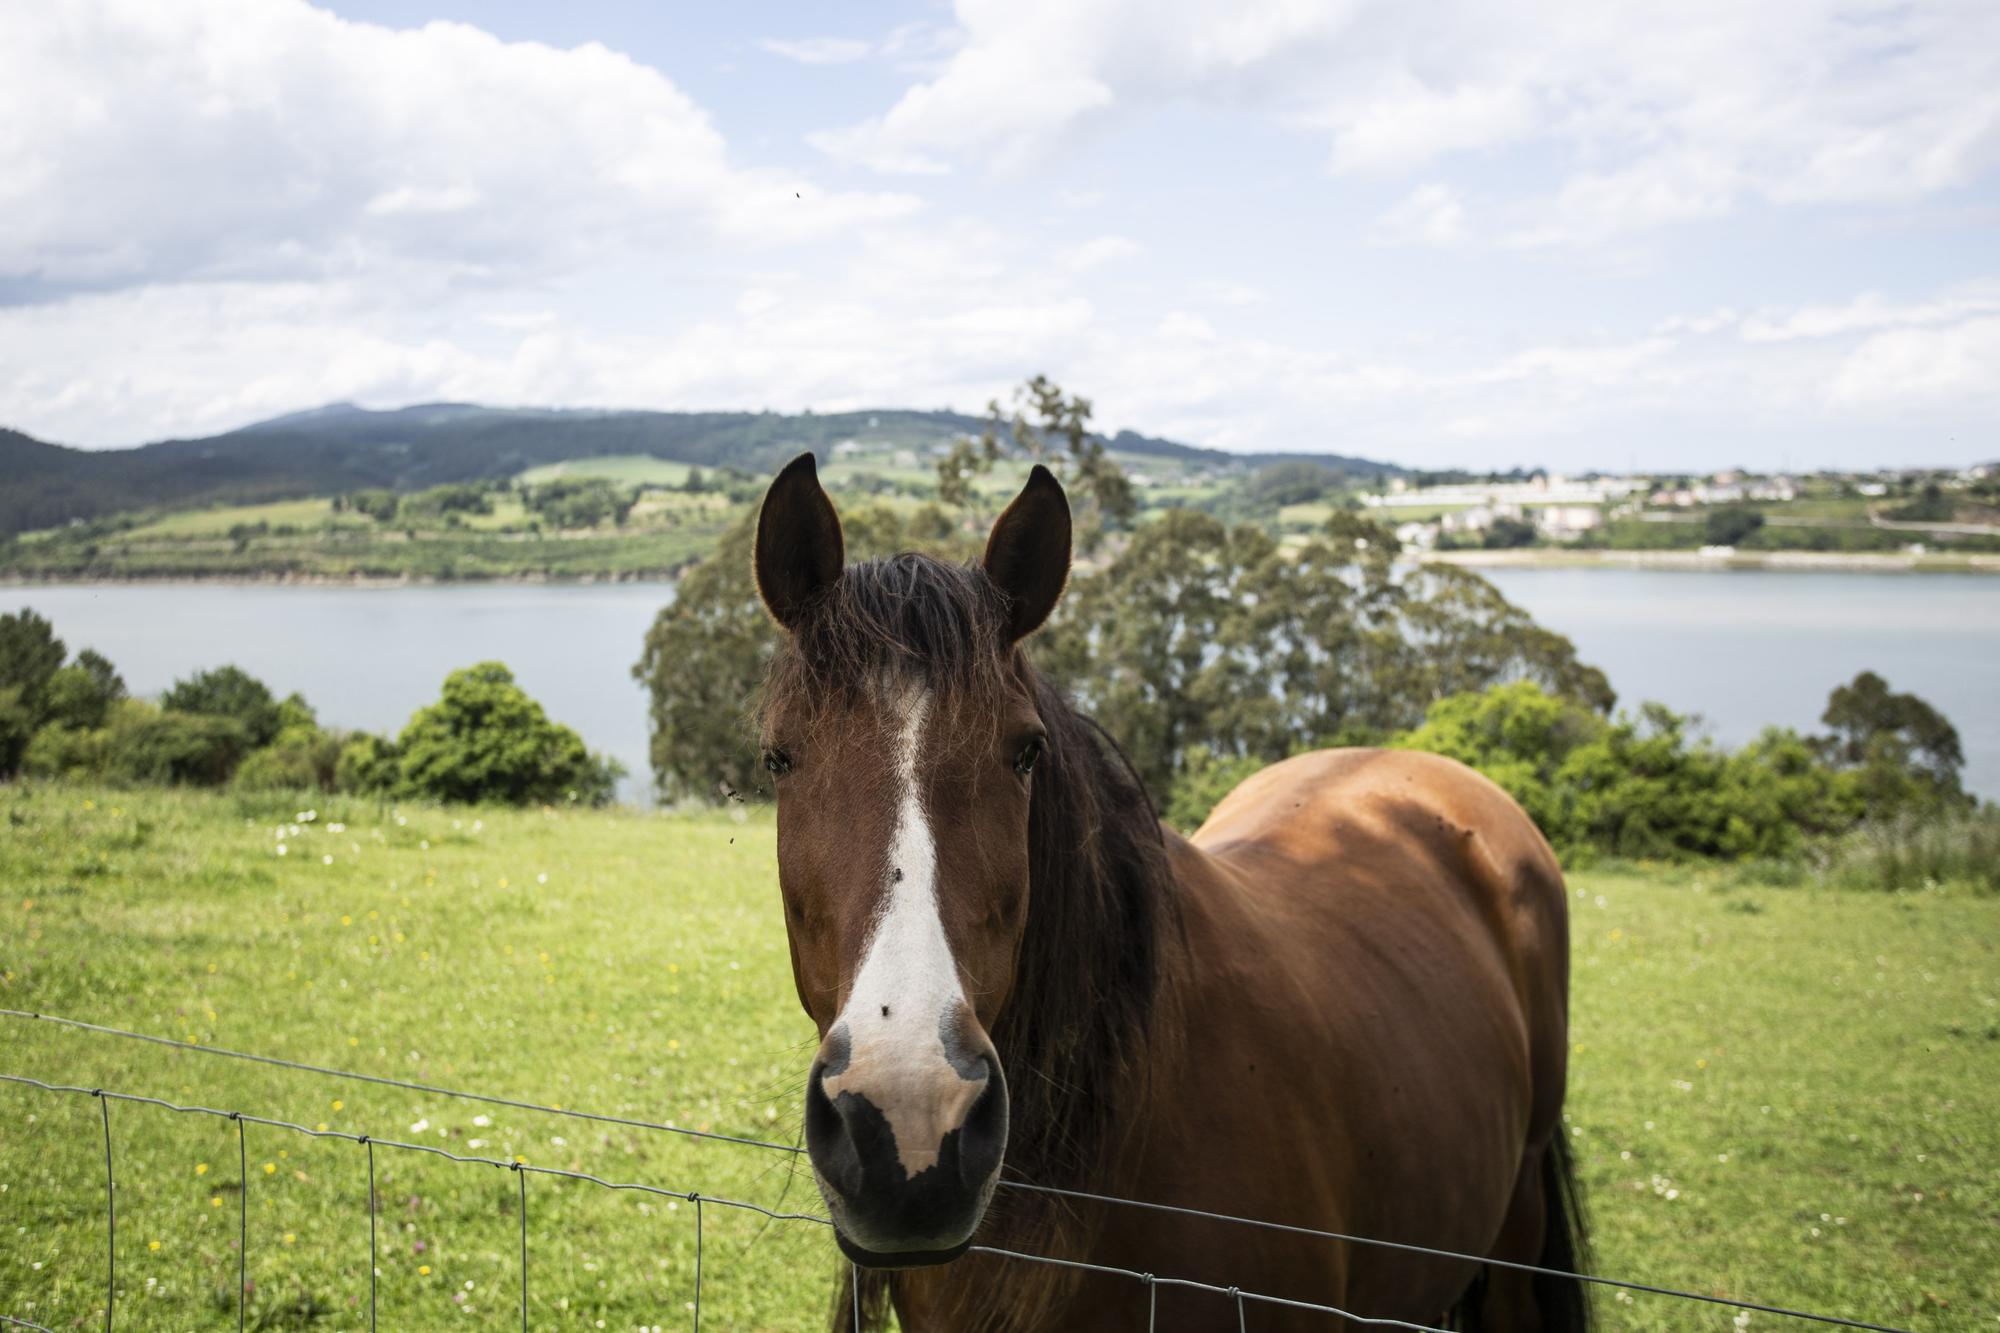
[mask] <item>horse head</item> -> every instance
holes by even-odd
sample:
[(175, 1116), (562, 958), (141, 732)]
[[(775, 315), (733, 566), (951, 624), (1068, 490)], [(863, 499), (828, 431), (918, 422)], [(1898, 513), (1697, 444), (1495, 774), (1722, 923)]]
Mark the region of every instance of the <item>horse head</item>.
[(1009, 1095), (991, 1034), (1013, 995), (1030, 897), (1030, 798), (1051, 742), (1019, 641), (1043, 623), (1062, 592), (1070, 565), (1071, 517), (1061, 485), (1040, 465), (993, 528), (981, 562), (963, 566), (912, 554), (846, 567), (840, 521), (806, 453), (775, 478), (760, 512), (755, 548), (755, 579), (766, 607), (785, 632), (762, 706), (763, 760), (776, 781), (778, 868), (797, 992), (822, 1039), (806, 1083), (805, 1142), (844, 1252), (867, 1267), (901, 1267), (949, 1261), (968, 1246), (996, 1187), (1008, 1141)]

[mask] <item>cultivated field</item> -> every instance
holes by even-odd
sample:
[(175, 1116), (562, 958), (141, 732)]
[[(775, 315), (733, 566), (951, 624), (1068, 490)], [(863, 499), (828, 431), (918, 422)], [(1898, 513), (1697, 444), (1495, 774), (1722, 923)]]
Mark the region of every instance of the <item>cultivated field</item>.
[[(400, 1078), (725, 1133), (792, 1141), (811, 1032), (792, 995), (767, 815), (400, 810), (336, 799), (310, 812), (259, 797), (0, 788), (0, 1004)], [(1719, 874), (1576, 874), (1576, 1036), (1571, 1111), (1597, 1232), (1600, 1272), (1933, 1329), (1993, 1326), (1999, 1265), (2000, 899), (1732, 887)], [(812, 1184), (786, 1154), (383, 1088), (0, 1018), (0, 1072), (159, 1098), (817, 1213)], [(176, 1329), (233, 1327), (240, 1185), (233, 1123), (114, 1102), (120, 1326)], [(105, 1247), (103, 1129), (96, 1099), (0, 1084), (0, 1311), (64, 1330), (102, 1320)], [(382, 1146), (376, 1149), (381, 1328), (511, 1327), (519, 1322), (519, 1176)], [(369, 1221), (366, 1149), (254, 1124), (246, 1129), (252, 1326), (353, 1330), (367, 1327)], [(528, 1175), (530, 1314), (535, 1328), (687, 1328), (694, 1291), (695, 1209), (683, 1201)], [(704, 1327), (791, 1330), (820, 1325), (837, 1266), (824, 1228), (702, 1204)], [(1599, 1306), (1610, 1329), (1729, 1328), (1730, 1311), (1607, 1294)]]

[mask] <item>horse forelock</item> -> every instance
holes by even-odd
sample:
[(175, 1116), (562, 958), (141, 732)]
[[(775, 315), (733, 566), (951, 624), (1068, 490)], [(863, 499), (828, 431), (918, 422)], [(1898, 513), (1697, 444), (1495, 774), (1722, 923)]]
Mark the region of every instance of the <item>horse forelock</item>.
[(806, 607), (773, 660), (763, 693), (762, 714), (766, 722), (782, 710), (803, 709), (810, 715), (849, 706), (860, 699), (894, 696), (916, 686), (932, 698), (934, 706), (952, 712), (1006, 688), (1010, 654), (1004, 635), (1005, 598), (983, 571), (912, 552), (850, 566)]

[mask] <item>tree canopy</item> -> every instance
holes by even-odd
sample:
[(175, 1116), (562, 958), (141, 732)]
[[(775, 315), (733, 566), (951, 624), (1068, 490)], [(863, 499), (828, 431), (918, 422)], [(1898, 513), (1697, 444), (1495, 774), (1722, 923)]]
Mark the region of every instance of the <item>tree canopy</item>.
[(575, 730), (550, 720), (541, 705), (520, 688), (506, 665), (489, 661), (450, 673), (439, 700), (414, 714), (398, 739), (396, 750), (396, 793), (447, 801), (494, 801), (510, 803), (602, 802), (608, 799), (618, 775), (616, 765), (591, 755)]
[(1004, 457), (1023, 459), (1045, 465), (1070, 487), (1078, 548), (1092, 551), (1108, 530), (1128, 526), (1137, 512), (1137, 501), (1128, 478), (1108, 453), (1103, 438), (1090, 430), (1092, 407), (1088, 400), (1068, 394), (1045, 376), (1037, 375), (1017, 388), (1006, 410), (997, 399), (989, 403), (986, 425), (978, 438), (960, 437), (937, 466), (939, 498), (947, 505), (970, 509), (976, 497), (971, 481)]
[[(1210, 761), (1247, 757), (1270, 761), (1310, 745), (1379, 737), (1420, 723), (1429, 704), (1447, 695), (1511, 679), (1531, 679), (1593, 711), (1607, 710), (1614, 698), (1602, 673), (1579, 662), (1568, 640), (1540, 627), (1476, 573), (1447, 567), (1401, 568), (1392, 534), (1345, 512), (1333, 515), (1321, 536), (1300, 546), (1283, 545), (1257, 527), (1235, 527), (1193, 511), (1172, 511), (1141, 525), (1102, 569), (1078, 572), (1049, 626), (1028, 642), (1030, 655), (1126, 746), (1143, 777), (1163, 798), (1180, 782), (1197, 746)], [(671, 800), (762, 790), (748, 719), (777, 634), (758, 598), (749, 561), (754, 525), (746, 521), (686, 577), (651, 629), (634, 673), (650, 690), (655, 786)], [(850, 560), (916, 549), (959, 560), (975, 556), (984, 537), (935, 507), (904, 511), (878, 505), (842, 515)]]

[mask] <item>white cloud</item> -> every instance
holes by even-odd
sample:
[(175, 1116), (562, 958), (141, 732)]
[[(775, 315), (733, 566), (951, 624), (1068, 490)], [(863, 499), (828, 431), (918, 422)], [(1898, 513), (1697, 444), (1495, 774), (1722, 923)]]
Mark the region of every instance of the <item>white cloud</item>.
[(704, 242), (759, 244), (816, 236), (914, 209), (908, 196), (817, 192), (792, 177), (736, 164), (704, 112), (661, 73), (594, 43), (563, 51), (445, 22), (403, 32), (345, 20), (296, 0), (215, 0), (159, 5), (136, 0), (11, 7), (0, 55), (0, 272), (28, 295), (192, 279), (330, 277), (419, 265), (439, 280), (480, 283), (521, 280), (597, 261), (609, 250)]
[(757, 44), (771, 54), (806, 65), (827, 65), (849, 63), (866, 58), (874, 50), (869, 42), (847, 38), (822, 36), (794, 40), (764, 39)]
[(1375, 240), (1386, 244), (1409, 243), (1436, 245), (1451, 245), (1466, 239), (1469, 233), (1466, 209), (1457, 191), (1445, 184), (1433, 182), (1419, 187), (1380, 216), (1375, 231)]
[(2000, 284), (1975, 284), (1926, 301), (1898, 302), (1872, 292), (1838, 305), (1811, 305), (1789, 310), (1757, 313), (1743, 321), (1741, 336), (1749, 342), (1782, 342), (1803, 339), (1821, 339), (1885, 329), (1959, 322), (1973, 316), (2000, 313)]
[(1646, 0), (1494, 6), (1466, 0), (1416, 6), (1369, 0), (958, 0), (961, 46), (938, 72), (909, 87), (883, 115), (814, 137), (829, 154), (888, 170), (943, 170), (960, 161), (1006, 169), (1038, 160), (1093, 124), (1134, 122), (1175, 103), (1253, 111), (1326, 137), (1335, 171), (1410, 172), (1465, 154), (1533, 150), (1558, 165), (1558, 186), (1519, 211), (1513, 238), (1533, 244), (1597, 242), (1625, 232), (1725, 214), (1753, 197), (1788, 204), (1834, 201), (1909, 202), (1966, 184), (2000, 159), (2000, 8), (1985, 0), (1858, 6), (1850, 0), (1784, 0), (1770, 5), (1708, 0), (1664, 7)]
[(1199, 315), (1183, 311), (1174, 311), (1167, 314), (1158, 325), (1158, 334), (1163, 340), (1207, 342), (1215, 340), (1216, 335), (1214, 329), (1208, 320)]
[(1234, 307), (1248, 307), (1266, 303), (1270, 298), (1267, 292), (1255, 286), (1237, 281), (1224, 279), (1211, 279), (1198, 282), (1195, 289), (1204, 300), (1213, 304)]
[[(381, 407), (440, 398), (535, 405), (834, 410), (891, 404), (976, 406), (1039, 370), (1091, 396), (1103, 424), (1227, 447), (1328, 449), (1423, 465), (1718, 466), (1773, 456), (1784, 438), (1802, 461), (1834, 461), (1829, 447), (1796, 444), (1856, 428), (1879, 440), (1946, 425), (1968, 440), (2000, 410), (2000, 313), (1978, 313), (1962, 291), (1910, 305), (1961, 311), (1926, 323), (1880, 323), (1817, 336), (1747, 341), (1743, 318), (1719, 311), (1655, 323), (1649, 332), (1521, 341), (1488, 351), (1393, 350), (1364, 342), (1305, 343), (1220, 329), (1192, 309), (1102, 311), (1024, 244), (990, 227), (892, 228), (869, 238), (838, 274), (768, 271), (728, 293), (713, 308), (621, 333), (570, 310), (497, 297), (417, 321), (366, 283), (200, 282), (91, 294), (48, 306), (0, 309), (0, 418), (59, 441), (114, 442), (215, 431), (310, 404), (347, 399)], [(1757, 315), (1777, 327), (1814, 323), (1814, 311), (1805, 307)], [(641, 294), (672, 285), (666, 268), (632, 277)]]
[[(1988, 412), (2000, 407), (2000, 378), (1996, 378), (1995, 367), (2000, 365), (2000, 315), (1966, 319), (1943, 327), (1903, 328), (1871, 335), (1844, 358), (1828, 385), (1829, 398), (1835, 405), (1875, 409), (1944, 406), (1961, 411), (1972, 405), (1984, 405)], [(1987, 415), (1988, 430), (1994, 417)]]
[(1062, 248), (1056, 253), (1057, 262), (1070, 271), (1080, 273), (1110, 263), (1138, 256), (1142, 251), (1142, 246), (1128, 237), (1117, 235), (1103, 235), (1079, 244)]
[(1337, 170), (1402, 169), (1422, 166), (1445, 154), (1487, 147), (1527, 135), (1536, 122), (1532, 97), (1525, 87), (1500, 83), (1433, 89), (1404, 70), (1395, 70), (1380, 89), (1367, 98), (1326, 108), (1316, 119), (1333, 135), (1332, 163)]
[[(1773, 287), (1745, 249), (1682, 247), (1706, 267), (1688, 283), (1625, 281), (1524, 306), (1520, 293), (1575, 278), (1564, 262), (1520, 245), (1590, 242), (1764, 202), (1906, 198), (1945, 188), (1993, 159), (1979, 18), (1951, 1), (1851, 18), (1804, 0), (1761, 6), (1771, 53), (1751, 48), (1737, 7), (1702, 0), (1673, 24), (1640, 10), (1443, 8), (1422, 16), (1379, 3), (1229, 6), (1163, 0), (1139, 23), (1116, 5), (963, 9), (959, 31), (924, 26), (876, 43), (873, 71), (914, 61), (916, 86), (879, 119), (837, 132), (841, 153), (902, 171), (1035, 161), (1071, 135), (1179, 103), (1203, 103), (1160, 164), (1127, 156), (1115, 174), (1046, 172), (1022, 188), (916, 182), (939, 202), (918, 221), (908, 194), (833, 191), (746, 162), (667, 76), (596, 45), (561, 51), (446, 23), (392, 33), (283, 0), (83, 1), (10, 11), (0, 35), (0, 421), (62, 442), (104, 444), (203, 433), (340, 398), (383, 407), (440, 397), (535, 405), (785, 409), (982, 403), (1039, 370), (1092, 397), (1103, 423), (1230, 447), (1331, 449), (1427, 464), (1697, 464), (1773, 457), (1832, 460), (1839, 439), (1879, 461), (1915, 422), (1972, 436), (1995, 417), (2000, 284), (1964, 242), (1977, 224), (1886, 232), (1851, 209), (1801, 237), (1866, 266), (1787, 275)], [(1336, 174), (1286, 195), (1202, 194), (1246, 113), (1284, 126)], [(1364, 249), (1369, 240), (1483, 246), (1472, 255)], [(1192, 202), (1224, 208), (1221, 231), (1191, 227)], [(1947, 239), (1915, 272), (1889, 253)]]

